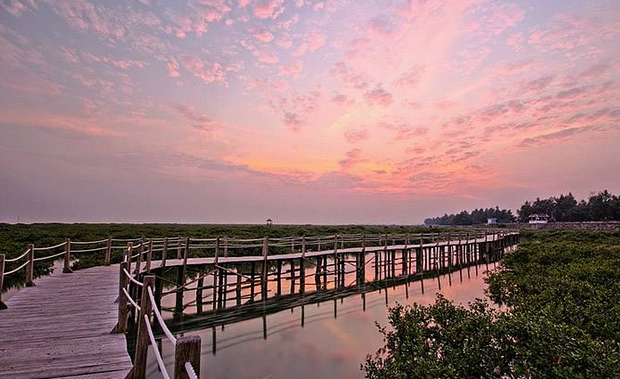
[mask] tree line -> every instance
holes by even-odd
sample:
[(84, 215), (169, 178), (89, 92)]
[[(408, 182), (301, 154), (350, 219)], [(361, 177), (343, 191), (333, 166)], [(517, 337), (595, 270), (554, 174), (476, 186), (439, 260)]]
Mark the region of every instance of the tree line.
[(433, 218), (428, 218), (423, 222), (427, 225), (469, 225), (486, 223), (488, 218), (497, 218), (497, 223), (522, 222), (527, 222), (531, 214), (543, 214), (549, 216), (550, 220), (562, 222), (597, 221), (620, 221), (620, 196), (612, 194), (607, 189), (591, 195), (588, 199), (577, 200), (572, 193), (564, 194), (543, 199), (539, 198), (533, 201), (526, 201), (517, 211), (516, 218), (511, 210), (498, 208), (476, 209), (471, 212), (465, 211), (455, 214), (451, 214)]

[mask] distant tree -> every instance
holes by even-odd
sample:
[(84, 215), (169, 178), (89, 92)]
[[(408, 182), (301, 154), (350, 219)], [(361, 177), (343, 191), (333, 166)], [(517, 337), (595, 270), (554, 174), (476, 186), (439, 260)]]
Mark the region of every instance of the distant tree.
[(560, 222), (599, 221), (620, 221), (620, 197), (605, 190), (590, 196), (588, 200), (577, 201), (572, 193), (562, 194), (557, 197), (537, 198), (533, 201), (526, 201), (517, 211), (517, 219), (510, 209), (500, 209), (499, 207), (474, 209), (470, 214), (467, 210), (456, 214), (445, 214), (440, 217), (428, 218), (423, 222), (427, 225), (471, 225), (486, 223), (488, 218), (496, 218), (501, 223), (508, 223), (518, 221), (527, 222), (531, 214), (546, 214), (553, 220)]

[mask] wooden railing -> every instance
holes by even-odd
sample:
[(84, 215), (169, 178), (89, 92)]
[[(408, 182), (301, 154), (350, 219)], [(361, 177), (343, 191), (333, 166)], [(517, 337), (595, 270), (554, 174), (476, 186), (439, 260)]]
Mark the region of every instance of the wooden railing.
[[(154, 296), (155, 275), (144, 275), (141, 282), (137, 279), (139, 271), (134, 277), (131, 273), (131, 245), (129, 245), (120, 266), (119, 280), (118, 321), (116, 332), (124, 334), (127, 330), (129, 308), (134, 307), (134, 313), (139, 314), (133, 361), (134, 365), (130, 375), (131, 379), (145, 379), (148, 351), (150, 345), (163, 378), (167, 379), (171, 378), (164, 363), (153, 333), (153, 322), (157, 322), (159, 326), (175, 348), (173, 379), (198, 379), (200, 375), (201, 341), (200, 336), (184, 336), (177, 339), (170, 331), (164, 321)], [(141, 289), (141, 295), (139, 300), (132, 298), (128, 291), (130, 282)]]

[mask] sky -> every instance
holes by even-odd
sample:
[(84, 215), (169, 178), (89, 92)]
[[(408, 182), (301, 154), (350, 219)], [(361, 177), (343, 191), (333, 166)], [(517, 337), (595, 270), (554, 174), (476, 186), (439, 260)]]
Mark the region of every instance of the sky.
[(353, 224), (416, 224), (431, 216), (480, 207), (518, 208), (525, 200), (571, 192), (580, 199), (605, 188), (620, 193), (620, 0), (409, 0), (364, 1), (344, 0), (40, 0), (0, 0), (0, 221), (261, 223), (269, 217), (276, 223)]

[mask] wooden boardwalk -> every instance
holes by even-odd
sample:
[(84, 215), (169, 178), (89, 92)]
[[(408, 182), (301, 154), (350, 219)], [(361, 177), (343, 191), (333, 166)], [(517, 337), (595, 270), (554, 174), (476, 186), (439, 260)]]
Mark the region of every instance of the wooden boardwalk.
[[(135, 256), (131, 240), (115, 240), (129, 243), (123, 250), (122, 264), (109, 265), (114, 239), (88, 242), (66, 242), (43, 248), (30, 245), (25, 254), (9, 260), (0, 253), (0, 290), (5, 276), (25, 269), (26, 283), (33, 283), (34, 262), (64, 256), (64, 268), (70, 272), (71, 254), (96, 253), (105, 255), (105, 266), (38, 278), (36, 286), (22, 289), (7, 302), (8, 309), (0, 310), (0, 379), (85, 379), (146, 379), (146, 364), (150, 344), (162, 372), (167, 370), (156, 347), (151, 323), (156, 321), (175, 346), (174, 379), (196, 379), (200, 377), (200, 338), (196, 336), (174, 337), (165, 324), (158, 309), (162, 296), (175, 294), (175, 312), (183, 313), (183, 292), (196, 291), (196, 309), (210, 302), (213, 310), (225, 308), (229, 301), (226, 294), (234, 292), (237, 307), (243, 298), (251, 305), (260, 290), (260, 301), (269, 301), (270, 283), (276, 282), (274, 302), (281, 297), (280, 283), (289, 280), (292, 295), (297, 281), (298, 292), (305, 296), (306, 279), (314, 276), (319, 297), (327, 293), (329, 282), (338, 293), (344, 288), (346, 275), (355, 273), (355, 283), (362, 285), (366, 282), (366, 253), (374, 256), (375, 279), (387, 278), (388, 270), (393, 278), (408, 278), (412, 276), (435, 275), (441, 289), (440, 274), (470, 265), (489, 261), (489, 256), (500, 257), (505, 248), (518, 244), (518, 232), (484, 232), (480, 238), (481, 232), (453, 234), (444, 239), (438, 234), (419, 234), (414, 242), (409, 235), (393, 236), (389, 245), (388, 235), (374, 236), (369, 244), (366, 235), (339, 235), (310, 239), (293, 237), (276, 239), (225, 239), (222, 250), (220, 238), (204, 239), (176, 238), (177, 256), (166, 260), (170, 239), (146, 240), (141, 237)], [(152, 275), (151, 270), (176, 267), (177, 275), (176, 289), (162, 293), (163, 277)], [(128, 353), (126, 335), (128, 318), (138, 323), (133, 363)], [(228, 249), (254, 249), (262, 247), (262, 254), (236, 257), (226, 255)], [(185, 275), (186, 266), (205, 266), (207, 273), (193, 279)], [(189, 249), (198, 249), (203, 254), (213, 251), (214, 257), (189, 258)], [(242, 269), (244, 263), (251, 263), (250, 275)], [(307, 261), (315, 267), (315, 272), (305, 271)], [(154, 252), (161, 252), (161, 260), (152, 260)], [(11, 271), (5, 271), (6, 261), (12, 265)], [(213, 277), (209, 284), (204, 282), (205, 277)], [(283, 263), (291, 266), (282, 272)], [(228, 284), (228, 276), (237, 280)], [(281, 254), (290, 247), (291, 253)], [(269, 255), (269, 248), (277, 249)], [(397, 264), (402, 269), (396, 274)], [(346, 259), (355, 256), (355, 262)]]
[(36, 287), (24, 288), (8, 300), (8, 309), (0, 311), (0, 379), (55, 378), (123, 379), (133, 366), (127, 351), (126, 335), (111, 333), (117, 322), (118, 305), (114, 302), (118, 295), (118, 267), (104, 266), (84, 270), (74, 273), (64, 273), (37, 279)]

